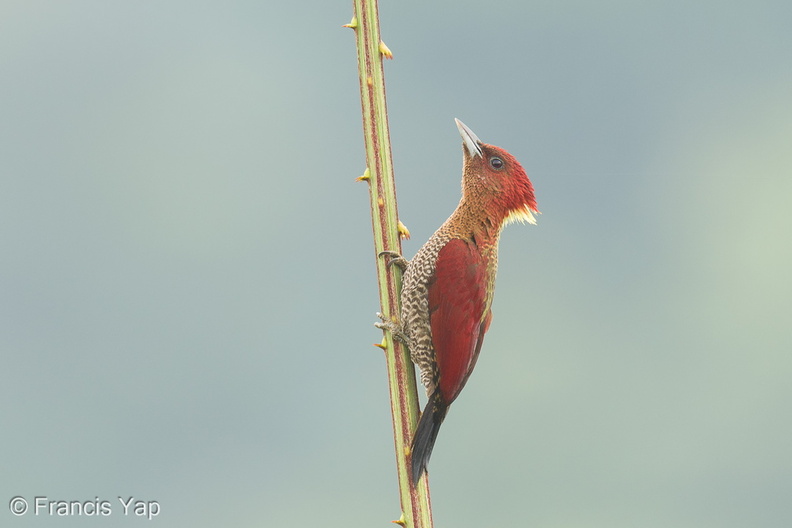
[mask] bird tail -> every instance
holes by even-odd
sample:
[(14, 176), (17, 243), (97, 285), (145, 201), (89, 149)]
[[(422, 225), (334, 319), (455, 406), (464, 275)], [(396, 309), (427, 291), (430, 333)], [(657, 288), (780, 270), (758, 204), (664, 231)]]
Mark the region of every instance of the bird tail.
[(447, 413), (448, 406), (444, 401), (437, 387), (432, 394), (421, 416), (413, 438), (411, 450), (411, 462), (413, 486), (417, 484), (426, 468), (441, 425)]

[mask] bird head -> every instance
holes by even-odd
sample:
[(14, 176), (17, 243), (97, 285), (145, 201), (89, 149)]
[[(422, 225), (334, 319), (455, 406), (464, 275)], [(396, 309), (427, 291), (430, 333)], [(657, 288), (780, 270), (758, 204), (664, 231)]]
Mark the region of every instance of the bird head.
[(534, 214), (539, 213), (532, 184), (525, 171), (518, 161), (510, 154), (501, 148), (483, 143), (461, 120), (454, 119), (463, 140), (463, 198), (477, 202), (490, 214), (496, 216), (501, 223), (515, 221), (526, 222), (536, 224)]

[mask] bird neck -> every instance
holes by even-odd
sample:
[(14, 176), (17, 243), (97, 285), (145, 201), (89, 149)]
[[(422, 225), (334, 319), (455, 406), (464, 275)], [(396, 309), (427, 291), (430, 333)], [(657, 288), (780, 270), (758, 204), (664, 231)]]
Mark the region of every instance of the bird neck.
[(502, 229), (509, 212), (503, 210), (490, 200), (486, 200), (482, 197), (463, 195), (462, 199), (454, 212), (448, 220), (447, 225), (453, 235), (465, 238), (474, 238), (479, 246), (497, 247), (497, 243)]

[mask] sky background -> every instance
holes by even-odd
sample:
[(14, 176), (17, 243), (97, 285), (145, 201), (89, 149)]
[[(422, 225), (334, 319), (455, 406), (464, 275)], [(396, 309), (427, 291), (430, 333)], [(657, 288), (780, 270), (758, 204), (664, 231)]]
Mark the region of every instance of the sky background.
[[(148, 521), (124, 515), (118, 496), (160, 503), (156, 525), (171, 527), (387, 527), (399, 514), (386, 375), (375, 319), (378, 303), (367, 186), (353, 180), (365, 170), (354, 33), (341, 27), (352, 15), (350, 2), (4, 1), (0, 1), (0, 492), (2, 527), (144, 526)], [(792, 42), (792, 3), (786, 1), (482, 2), (381, 2), (382, 36), (396, 57), (385, 66), (400, 216), (414, 235), (403, 248), (409, 258), (453, 210), (459, 198), (462, 149), (453, 118), (460, 118), (484, 141), (506, 148), (521, 161), (533, 180), (541, 214), (537, 226), (510, 226), (503, 234), (492, 325), (475, 372), (443, 425), (429, 469), (436, 526), (584, 528), (774, 528), (792, 525)], [(94, 520), (11, 514), (7, 504), (14, 497), (112, 502), (112, 515)]]

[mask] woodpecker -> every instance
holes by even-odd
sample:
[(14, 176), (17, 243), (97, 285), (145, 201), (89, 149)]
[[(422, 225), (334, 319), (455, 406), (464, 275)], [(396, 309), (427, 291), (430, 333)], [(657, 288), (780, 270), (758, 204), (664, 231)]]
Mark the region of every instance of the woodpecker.
[(441, 425), (451, 404), (458, 396), (473, 370), (492, 317), (491, 309), (496, 275), (499, 237), (504, 226), (513, 221), (535, 223), (535, 215), (538, 211), (532, 184), (523, 168), (515, 158), (503, 149), (483, 143), (465, 124), (455, 119), (463, 144), (462, 198), (454, 212), (421, 248), (409, 262), (395, 253), (387, 252), (392, 258), (390, 262), (404, 268), (399, 322), (386, 322), (377, 326), (389, 329), (409, 347), (411, 360), (419, 367), (421, 381), (426, 389), (428, 400), (412, 439), (411, 454), (412, 482), (416, 485), (425, 470)]

